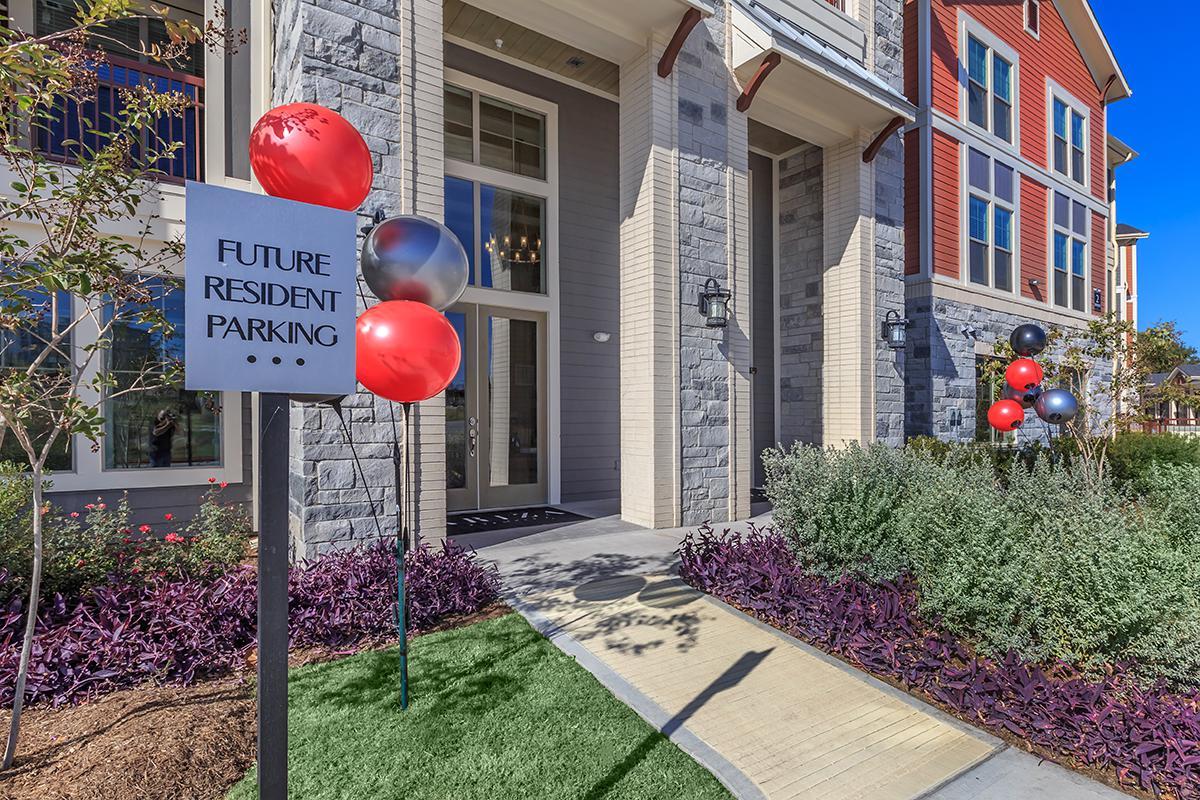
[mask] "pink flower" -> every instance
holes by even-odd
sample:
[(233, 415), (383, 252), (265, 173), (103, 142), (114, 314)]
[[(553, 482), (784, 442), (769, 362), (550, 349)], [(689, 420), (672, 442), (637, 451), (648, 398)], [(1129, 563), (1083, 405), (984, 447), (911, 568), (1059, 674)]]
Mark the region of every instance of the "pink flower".
[(228, 483), (223, 481), (219, 483), (219, 487), (223, 489), (227, 487)]
[(216, 478), (214, 477), (210, 477), (209, 476), (208, 480), (209, 484), (216, 483)]
[(152, 530), (150, 525), (144, 524), (139, 527), (138, 531), (144, 534), (148, 533)]
[(163, 518), (167, 521), (171, 521), (173, 518), (173, 514), (169, 513), (165, 513)]
[(184, 542), (184, 538), (180, 536), (177, 533), (173, 532), (166, 535), (165, 541), (171, 543), (180, 543)]
[(102, 503), (101, 503), (97, 505), (98, 510), (103, 510), (106, 508), (106, 504)]
[(76, 518), (80, 517), (79, 512), (71, 512), (69, 516), (72, 518)]
[(90, 511), (95, 509), (95, 504), (85, 504), (85, 509)]
[(128, 544), (132, 542), (132, 538), (126, 537), (122, 539), (123, 543)]
[(76, 564), (77, 567), (81, 567), (85, 565), (85, 561), (83, 559), (79, 559)]

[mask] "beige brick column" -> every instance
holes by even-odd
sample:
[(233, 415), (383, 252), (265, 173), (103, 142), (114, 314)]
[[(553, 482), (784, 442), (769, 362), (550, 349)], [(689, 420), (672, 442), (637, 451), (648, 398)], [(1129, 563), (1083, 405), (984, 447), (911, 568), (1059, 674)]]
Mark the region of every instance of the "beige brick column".
[(874, 440), (875, 329), (874, 222), (875, 189), (873, 167), (862, 162), (862, 154), (871, 139), (868, 133), (862, 131), (858, 136), (824, 150), (824, 261), (823, 392), (822, 413), (825, 445), (841, 446), (854, 441), (865, 443)]
[(667, 40), (657, 35), (644, 53), (622, 66), (620, 81), (621, 304), (620, 309), (621, 512), (623, 519), (652, 528), (678, 526), (680, 517), (680, 432), (678, 322), (678, 193), (676, 157), (676, 78), (662, 79), (655, 74), (656, 62)]

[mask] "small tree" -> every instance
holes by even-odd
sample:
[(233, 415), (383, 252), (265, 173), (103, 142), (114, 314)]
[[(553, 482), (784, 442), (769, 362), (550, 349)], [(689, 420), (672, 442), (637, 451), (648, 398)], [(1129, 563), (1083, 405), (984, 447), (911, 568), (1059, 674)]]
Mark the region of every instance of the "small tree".
[[(188, 47), (201, 41), (213, 47), (230, 45), (231, 32), (210, 23), (204, 30), (170, 18), (166, 9), (145, 10), (133, 0), (80, 0), (74, 28), (36, 38), (0, 24), (0, 100), (7, 123), (0, 131), (0, 158), (12, 177), (0, 203), (0, 435), (14, 439), (27, 464), (32, 482), (32, 564), (28, 609), (3, 769), (14, 759), (38, 610), (43, 554), (44, 486), (49, 458), (77, 434), (97, 444), (104, 431), (103, 405), (122, 396), (176, 385), (181, 367), (161, 345), (172, 337), (172, 326), (162, 310), (162, 295), (171, 290), (169, 275), (184, 253), (182, 240), (154, 241), (159, 216), (147, 210), (157, 206), (162, 165), (183, 145), (158, 136), (159, 120), (183, 114), (193, 101), (177, 93), (158, 91), (147, 85), (120, 91), (110, 113), (89, 115), (83, 109), (97, 98), (97, 68), (105, 61), (103, 46), (120, 46), (105, 27), (121, 20), (153, 19), (163, 21), (170, 41), (165, 44), (144, 44), (132, 53), (166, 63), (183, 57)], [(67, 158), (52, 158), (35, 146), (39, 138), (55, 130), (72, 132), (61, 144)], [(119, 366), (111, 355), (116, 342)]]

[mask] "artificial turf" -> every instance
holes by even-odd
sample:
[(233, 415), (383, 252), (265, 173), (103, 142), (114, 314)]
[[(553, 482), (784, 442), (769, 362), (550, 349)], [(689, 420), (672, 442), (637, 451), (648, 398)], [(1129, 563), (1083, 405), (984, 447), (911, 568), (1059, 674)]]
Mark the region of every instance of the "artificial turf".
[[(404, 713), (398, 708), (397, 651), (393, 648), (293, 670), (289, 679), (289, 796), (305, 800), (362, 799), (447, 800), (528, 798), (704, 800), (732, 795), (707, 771), (608, 692), (592, 675), (535, 631), (516, 613), (503, 617), (416, 638), (410, 646), (411, 705)], [(228, 800), (249, 800), (257, 795), (253, 770), (228, 794)]]

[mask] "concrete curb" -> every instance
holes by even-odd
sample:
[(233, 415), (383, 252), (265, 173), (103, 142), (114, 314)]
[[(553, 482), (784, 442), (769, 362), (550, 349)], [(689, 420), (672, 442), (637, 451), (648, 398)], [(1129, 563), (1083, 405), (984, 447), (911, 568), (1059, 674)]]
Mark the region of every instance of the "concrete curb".
[[(585, 647), (540, 613), (521, 600), (515, 593), (505, 592), (505, 601), (522, 615), (534, 629), (548, 638), (559, 649), (571, 656), (601, 682), (609, 691), (660, 732), (673, 716), (633, 686), (589, 651)], [(723, 756), (687, 729), (686, 725), (680, 725), (668, 738), (707, 769), (736, 797), (742, 800), (768, 800), (762, 790)]]

